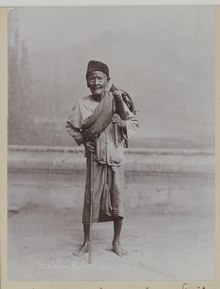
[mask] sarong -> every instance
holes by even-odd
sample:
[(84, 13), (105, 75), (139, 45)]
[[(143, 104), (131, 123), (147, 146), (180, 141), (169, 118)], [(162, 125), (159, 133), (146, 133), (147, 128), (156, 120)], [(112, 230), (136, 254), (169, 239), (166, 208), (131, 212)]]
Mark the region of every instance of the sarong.
[[(110, 166), (106, 164), (101, 164), (94, 160), (93, 163), (93, 176), (94, 174), (93, 186), (92, 213), (92, 222), (101, 222), (112, 221), (116, 217), (124, 217), (123, 195), (124, 191), (124, 173), (123, 166)], [(89, 180), (90, 171), (87, 158), (87, 170), (85, 190), (84, 203), (82, 222), (85, 223), (89, 223), (90, 214), (90, 178)]]

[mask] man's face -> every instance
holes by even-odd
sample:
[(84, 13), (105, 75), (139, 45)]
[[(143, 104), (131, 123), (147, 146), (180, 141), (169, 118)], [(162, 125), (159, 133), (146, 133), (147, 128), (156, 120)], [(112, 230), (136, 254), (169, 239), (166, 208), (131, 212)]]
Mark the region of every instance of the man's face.
[(94, 71), (90, 73), (89, 74), (87, 77), (87, 84), (91, 91), (92, 95), (99, 96), (103, 95), (106, 88), (109, 82), (109, 80), (110, 78), (104, 73), (100, 71)]

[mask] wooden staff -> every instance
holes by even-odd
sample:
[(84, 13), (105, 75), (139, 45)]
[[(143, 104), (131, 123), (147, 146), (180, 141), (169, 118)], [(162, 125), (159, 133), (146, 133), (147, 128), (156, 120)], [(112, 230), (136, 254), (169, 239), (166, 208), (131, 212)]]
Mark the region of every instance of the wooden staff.
[[(115, 100), (115, 106), (116, 112), (120, 117), (122, 120), (126, 121), (127, 119), (127, 115), (124, 107), (123, 100), (125, 97), (126, 99), (126, 93), (122, 91), (121, 92), (121, 97), (120, 99), (115, 96), (115, 92), (118, 91), (117, 87), (113, 86), (115, 85), (113, 83), (110, 89), (110, 92), (112, 92), (112, 94)], [(118, 145), (118, 133), (117, 129), (118, 125), (117, 123), (114, 123), (115, 141), (116, 148)], [(132, 101), (129, 96), (129, 99), (131, 102), (132, 105)]]
[(89, 256), (88, 263), (91, 264), (92, 262), (92, 217), (93, 213), (92, 215), (93, 196), (93, 190), (94, 180), (93, 163), (93, 152), (90, 152), (89, 159), (90, 178), (90, 211), (89, 228)]
[(118, 147), (118, 132), (117, 129), (118, 131), (118, 126), (116, 122), (115, 121), (114, 126), (115, 140), (115, 146)]
[[(117, 122), (114, 122), (114, 127), (115, 141), (115, 146), (118, 147), (118, 126)], [(114, 91), (118, 90), (117, 89), (114, 85), (113, 83), (110, 89), (110, 93), (111, 91), (114, 97)]]

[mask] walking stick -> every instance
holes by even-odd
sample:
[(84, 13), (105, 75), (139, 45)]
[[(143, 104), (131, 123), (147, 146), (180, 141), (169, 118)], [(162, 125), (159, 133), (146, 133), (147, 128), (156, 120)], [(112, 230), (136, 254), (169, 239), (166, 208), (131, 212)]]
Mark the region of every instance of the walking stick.
[(117, 128), (118, 126), (116, 122), (114, 123), (114, 127), (115, 141), (115, 146), (118, 147), (118, 135)]
[[(123, 95), (125, 98), (126, 93), (122, 91), (121, 100), (116, 99), (114, 93), (118, 90), (117, 87), (113, 86), (115, 85), (113, 83), (110, 89), (110, 92), (112, 92), (112, 94), (115, 99), (115, 103), (116, 113), (120, 116), (122, 120), (127, 120), (127, 117), (123, 103)], [(118, 147), (118, 129), (117, 131), (118, 125), (116, 121), (114, 124), (115, 143), (115, 146)]]
[(93, 171), (93, 152), (90, 152), (89, 159), (90, 178), (90, 210), (89, 227), (89, 258), (88, 263), (91, 264), (92, 262), (92, 213), (93, 195), (93, 180), (94, 176)]
[[(118, 128), (117, 122), (114, 123), (114, 127), (115, 141), (115, 146), (118, 147), (118, 135), (117, 126)], [(118, 90), (117, 89), (114, 85), (113, 83), (110, 89), (110, 93), (111, 91), (114, 97), (114, 91)]]

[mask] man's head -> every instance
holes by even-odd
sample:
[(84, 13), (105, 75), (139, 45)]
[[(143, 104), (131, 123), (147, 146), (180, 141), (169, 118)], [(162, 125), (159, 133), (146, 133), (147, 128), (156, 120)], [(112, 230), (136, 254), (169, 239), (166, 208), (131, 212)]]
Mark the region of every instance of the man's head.
[(108, 85), (110, 79), (109, 74), (109, 70), (107, 65), (101, 62), (93, 60), (90, 60), (88, 64), (86, 76), (87, 81), (87, 85), (90, 89), (92, 94), (96, 96), (100, 96), (103, 95), (105, 90)]

